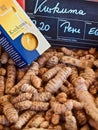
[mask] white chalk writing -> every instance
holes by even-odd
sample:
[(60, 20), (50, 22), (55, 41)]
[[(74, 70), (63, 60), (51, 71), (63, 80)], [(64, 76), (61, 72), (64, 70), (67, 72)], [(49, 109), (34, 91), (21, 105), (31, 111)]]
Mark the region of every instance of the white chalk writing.
[(82, 15), (86, 15), (86, 14), (82, 9), (80, 10), (76, 9), (72, 9), (62, 8), (64, 7), (60, 8), (60, 4), (58, 1), (54, 6), (53, 8), (52, 6), (52, 8), (48, 6), (46, 2), (48, 1), (46, 0), (45, 0), (41, 3), (39, 5), (39, 0), (37, 0), (36, 3), (34, 11), (34, 15), (35, 14), (38, 12), (40, 12), (41, 14), (41, 12), (53, 14), (69, 14), (80, 15), (84, 16)]
[(72, 27), (71, 26), (69, 21), (64, 21), (60, 26), (60, 28), (64, 27), (64, 33), (68, 32), (74, 34), (74, 33), (77, 34), (75, 33), (80, 34), (80, 29)]
[(93, 35), (98, 36), (98, 27), (97, 29), (95, 28), (91, 28), (89, 32), (88, 33), (89, 35)]

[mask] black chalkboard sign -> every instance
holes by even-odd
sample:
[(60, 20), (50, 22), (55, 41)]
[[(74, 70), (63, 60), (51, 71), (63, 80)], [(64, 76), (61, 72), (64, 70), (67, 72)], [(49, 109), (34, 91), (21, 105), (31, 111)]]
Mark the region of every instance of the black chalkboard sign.
[(81, 0), (25, 0), (25, 10), (32, 20), (33, 22), (43, 34), (50, 43), (54, 46), (64, 46), (80, 48), (87, 48), (94, 47), (98, 48), (98, 3), (96, 2), (87, 1)]

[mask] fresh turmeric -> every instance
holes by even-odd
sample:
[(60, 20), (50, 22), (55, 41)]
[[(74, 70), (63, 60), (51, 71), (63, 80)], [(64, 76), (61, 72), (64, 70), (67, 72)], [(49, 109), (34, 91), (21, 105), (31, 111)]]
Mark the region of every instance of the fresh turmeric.
[(34, 115), (26, 125), (25, 127), (26, 129), (29, 128), (27, 129), (31, 128), (35, 127), (35, 128), (39, 127), (41, 123), (45, 120), (43, 116), (43, 113), (36, 113), (38, 114)]
[(33, 101), (32, 103), (32, 107), (31, 105), (30, 110), (39, 111), (44, 111), (48, 110), (49, 106), (49, 103), (36, 101)]
[(87, 55), (86, 55), (82, 57), (80, 57), (80, 60), (86, 60), (88, 63), (88, 67), (92, 68), (93, 66), (94, 60), (95, 62), (95, 57), (93, 55), (89, 54)]
[(94, 84), (89, 87), (89, 91), (92, 95), (96, 95), (98, 90), (97, 86), (95, 86)]
[(75, 82), (75, 89), (77, 97), (81, 103), (82, 103), (87, 114), (93, 119), (97, 122), (98, 122), (98, 109), (97, 109), (94, 101), (94, 97), (88, 92), (87, 87), (85, 80), (81, 77), (78, 77), (76, 81)]
[(44, 67), (40, 68), (39, 69), (39, 73), (38, 74), (41, 78), (43, 74), (47, 71), (48, 71), (48, 68)]
[(61, 47), (61, 50), (65, 55), (72, 56), (77, 54), (72, 50), (69, 49), (65, 47)]
[(96, 79), (93, 84), (89, 87), (89, 91), (92, 95), (96, 95), (98, 91), (98, 80)]
[(1, 59), (0, 60), (2, 64), (6, 64), (8, 61), (8, 53), (4, 51), (1, 55)]
[(45, 87), (45, 91), (52, 93), (54, 93), (58, 91), (58, 90), (62, 85), (65, 79), (66, 79), (70, 76), (71, 72), (71, 68), (69, 67), (64, 67), (64, 68), (60, 70), (54, 78), (50, 80), (49, 81)]
[(51, 79), (51, 78), (57, 74), (57, 73), (61, 68), (61, 67), (57, 65), (57, 66), (52, 67), (52, 68), (45, 72), (42, 76), (43, 81), (47, 81)]
[(54, 110), (50, 109), (46, 111), (45, 116), (45, 120), (49, 122), (51, 121), (53, 113), (53, 111)]
[(20, 111), (27, 110), (31, 108), (32, 104), (33, 103), (29, 100), (24, 100), (26, 101), (22, 101), (14, 104), (15, 108), (19, 110)]
[(15, 97), (16, 96), (13, 97), (12, 95), (11, 102), (13, 104), (27, 100), (30, 100), (32, 98), (32, 94), (30, 93), (23, 93), (19, 94), (19, 95)]
[[(68, 93), (67, 91), (67, 93), (69, 98), (76, 99), (77, 99), (75, 92), (75, 88), (74, 85), (67, 80), (66, 81), (65, 79), (64, 84), (67, 88)], [(75, 73), (74, 74), (70, 75), (70, 79), (74, 81), (71, 82), (74, 82), (75, 76), (73, 79), (73, 77)], [(73, 71), (71, 72), (73, 73)]]
[(51, 124), (58, 125), (60, 121), (60, 115), (59, 114), (55, 114), (55, 112), (52, 116), (51, 122), (53, 123)]
[(31, 78), (31, 82), (34, 87), (38, 89), (40, 88), (42, 83), (42, 79), (35, 75), (32, 75)]
[(62, 104), (57, 101), (51, 101), (51, 107), (53, 111), (57, 114), (64, 114), (65, 111), (68, 110), (70, 111), (74, 108), (78, 110), (78, 109), (82, 109), (83, 107), (83, 105), (77, 101), (69, 99), (70, 100), (68, 100), (63, 104)]
[[(56, 101), (55, 102), (51, 102), (51, 107), (54, 113), (59, 114), (64, 114), (67, 109), (65, 105), (60, 103)], [(71, 108), (72, 110), (73, 105)]]
[(7, 119), (10, 123), (15, 123), (18, 119), (18, 113), (16, 109), (14, 107), (10, 102), (5, 102), (3, 109), (3, 112)]
[[(97, 66), (94, 65), (94, 63), (98, 58), (98, 53), (95, 49), (83, 50), (78, 50), (76, 49), (72, 50), (65, 48), (51, 48), (45, 52), (45, 53), (29, 66), (20, 70), (15, 64), (9, 56), (5, 64), (1, 63), (0, 67), (0, 77), (4, 78), (0, 78), (3, 83), (1, 81), (1, 86), (3, 86), (2, 92), (2, 94), (0, 97), (0, 113), (1, 129), (4, 130), (62, 130), (66, 129), (71, 130), (69, 129), (76, 130), (82, 130), (83, 128), (95, 129), (97, 130), (98, 125), (98, 105), (97, 101), (98, 85), (98, 81)], [(7, 94), (6, 91), (6, 87), (5, 87), (8, 76), (8, 66), (14, 66), (16, 71), (15, 77), (14, 84), (10, 86), (11, 88)], [(70, 57), (71, 61), (68, 59), (66, 63), (62, 62), (63, 57)], [(5, 52), (2, 47), (1, 55)], [(38, 81), (34, 84), (35, 79), (39, 79)], [(87, 125), (89, 127), (82, 127)], [(8, 121), (8, 124), (5, 122)], [(12, 82), (12, 78), (10, 81)], [(11, 75), (11, 70), (10, 73)], [(33, 116), (32, 114), (33, 111)]]
[(11, 94), (14, 94), (19, 93), (19, 90), (22, 85), (26, 83), (30, 83), (30, 81), (31, 75), (35, 75), (38, 74), (39, 66), (40, 65), (36, 62), (33, 62), (28, 70), (24, 76), (20, 81), (21, 82), (19, 82), (14, 86), (13, 87), (10, 91)]
[(50, 68), (58, 64), (59, 60), (57, 56), (53, 56), (49, 58), (46, 64), (46, 67), (49, 68)]
[(66, 120), (65, 125), (65, 129), (68, 130), (78, 130), (77, 124), (76, 120), (71, 111), (66, 111), (65, 114), (65, 122)]
[(44, 92), (35, 94), (34, 95), (32, 99), (34, 101), (39, 101), (43, 102), (48, 101), (51, 99), (51, 93), (47, 92)]
[(78, 72), (76, 67), (72, 67), (72, 72), (70, 76), (70, 81), (74, 86), (74, 83), (78, 77)]
[(94, 54), (96, 53), (96, 48), (90, 48), (89, 51), (89, 53), (93, 55)]
[(61, 58), (61, 62), (64, 64), (69, 64), (77, 67), (84, 68), (88, 67), (88, 63), (89, 65), (88, 61), (84, 60), (79, 60), (79, 59), (68, 56), (64, 56)]
[(87, 124), (83, 126), (79, 129), (82, 130), (90, 130), (90, 126)]
[(14, 65), (8, 65), (7, 68), (7, 77), (5, 87), (5, 93), (8, 94), (15, 84), (16, 73), (16, 69)]
[(98, 59), (94, 61), (94, 65), (98, 68)]
[(69, 98), (72, 98), (73, 100), (77, 100), (77, 99), (74, 86), (69, 88), (68, 87), (69, 93)]
[(10, 102), (11, 95), (4, 95), (0, 97), (0, 105), (3, 105), (4, 107), (5, 103), (6, 102)]
[(8, 64), (11, 65), (15, 65), (15, 61), (14, 63), (13, 59), (9, 58), (8, 60)]
[[(80, 49), (78, 50), (77, 50), (76, 54), (78, 57), (79, 58), (84, 56), (85, 55), (85, 51), (81, 49)], [(86, 53), (87, 54), (88, 54), (87, 50)]]
[(48, 128), (49, 126), (49, 122), (47, 121), (43, 121), (42, 123), (41, 121), (40, 128)]
[(95, 80), (95, 73), (92, 68), (86, 67), (88, 68), (85, 68), (84, 72), (79, 75), (84, 78), (86, 82), (87, 86), (87, 88), (91, 85), (92, 85)]
[(64, 53), (60, 51), (56, 52), (55, 52), (54, 56), (58, 57), (58, 60), (60, 60), (63, 55), (64, 57)]
[(59, 93), (56, 97), (56, 100), (61, 103), (65, 103), (67, 100), (67, 94), (63, 92)]
[(5, 80), (4, 76), (0, 76), (0, 97), (4, 95), (5, 85)]
[(54, 52), (49, 53), (51, 52), (45, 52), (44, 54), (39, 57), (37, 61), (41, 68), (42, 67), (47, 63), (45, 62), (49, 61), (47, 60), (54, 55)]
[(26, 72), (26, 69), (18, 69), (17, 74), (17, 82), (18, 82), (22, 79)]
[(24, 84), (20, 87), (20, 91), (23, 92), (24, 92), (27, 93), (25, 92), (29, 93), (33, 94), (33, 95), (37, 93), (38, 92), (37, 89), (32, 86), (32, 85), (26, 83)]
[(5, 76), (6, 74), (6, 69), (2, 67), (0, 69), (0, 74), (1, 76)]
[(9, 126), (10, 123), (9, 122), (5, 116), (4, 115), (0, 115), (0, 124), (2, 125)]
[(84, 109), (79, 109), (81, 110), (74, 110), (74, 114), (77, 121), (77, 124), (80, 126), (82, 126), (86, 124), (88, 120), (87, 117), (86, 113), (85, 113)]
[(19, 117), (17, 121), (13, 126), (13, 130), (16, 129), (21, 130), (21, 129), (23, 126), (24, 125), (28, 122), (31, 117), (35, 115), (36, 112), (28, 110), (28, 111), (23, 112)]

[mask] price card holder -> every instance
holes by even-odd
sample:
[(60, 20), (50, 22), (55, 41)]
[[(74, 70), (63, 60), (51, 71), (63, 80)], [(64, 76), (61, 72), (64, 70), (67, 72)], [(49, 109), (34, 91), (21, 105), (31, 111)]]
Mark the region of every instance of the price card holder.
[(28, 14), (32, 21), (38, 28), (52, 45), (53, 46), (64, 46), (80, 48), (87, 48), (94, 47), (98, 48), (98, 3), (96, 2), (86, 1), (82, 0), (70, 0), (72, 1), (66, 0), (25, 0), (25, 10), (27, 14)]

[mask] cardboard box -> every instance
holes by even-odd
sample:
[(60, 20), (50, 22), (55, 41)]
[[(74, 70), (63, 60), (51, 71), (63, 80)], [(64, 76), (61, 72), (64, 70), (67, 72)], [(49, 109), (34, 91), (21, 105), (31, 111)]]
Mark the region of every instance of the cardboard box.
[(29, 65), (38, 57), (51, 46), (41, 33), (32, 22), (30, 19), (20, 6), (16, 1), (17, 0), (0, 0), (0, 43), (5, 49), (9, 54), (15, 62), (17, 66), (21, 68), (25, 66)]

